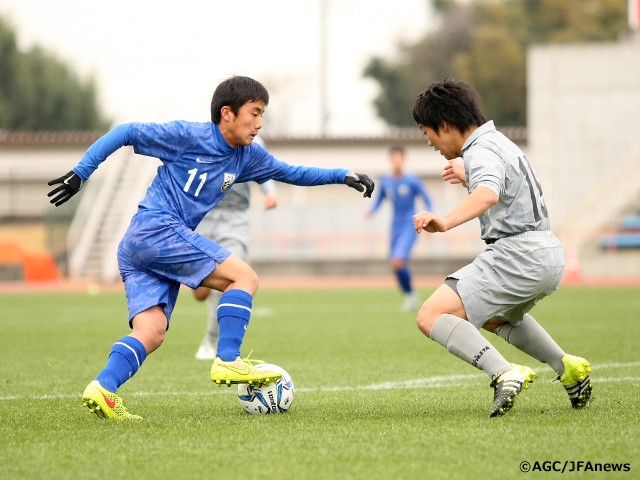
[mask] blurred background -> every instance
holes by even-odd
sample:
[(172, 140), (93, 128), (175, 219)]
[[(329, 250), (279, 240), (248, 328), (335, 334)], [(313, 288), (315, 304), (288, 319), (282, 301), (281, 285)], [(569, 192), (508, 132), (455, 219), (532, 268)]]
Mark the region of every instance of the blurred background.
[[(467, 195), (464, 189), (442, 183), (439, 175), (446, 161), (429, 147), (410, 115), (415, 97), (429, 82), (449, 76), (470, 82), (479, 92), (486, 115), (522, 148), (541, 178), (554, 229), (564, 242), (567, 255), (567, 281), (640, 280), (640, 15), (640, 0), (396, 0), (353, 0), (205, 2), (190, 0), (162, 2), (113, 0), (107, 6), (73, 0), (0, 0), (0, 282), (39, 282), (64, 279), (118, 282), (115, 249), (157, 167), (157, 160), (138, 156), (125, 147), (105, 162), (73, 201), (57, 209), (48, 204), (46, 182), (72, 169), (92, 142), (117, 123), (132, 121), (209, 120), (209, 103), (216, 84), (234, 74), (250, 75), (265, 84), (271, 95), (261, 134), (272, 154), (288, 163), (354, 169), (378, 178), (390, 170), (388, 151), (394, 144), (405, 147), (408, 172), (419, 175), (433, 198), (435, 211), (445, 214)], [(341, 186), (306, 188), (279, 185), (279, 207), (265, 213), (257, 186), (251, 205), (252, 235), (250, 262), (262, 277), (388, 275), (387, 248), (390, 212), (385, 206), (375, 218), (363, 218), (370, 201)], [(473, 258), (483, 249), (476, 221), (444, 234), (420, 236), (412, 262), (416, 276), (441, 277)]]

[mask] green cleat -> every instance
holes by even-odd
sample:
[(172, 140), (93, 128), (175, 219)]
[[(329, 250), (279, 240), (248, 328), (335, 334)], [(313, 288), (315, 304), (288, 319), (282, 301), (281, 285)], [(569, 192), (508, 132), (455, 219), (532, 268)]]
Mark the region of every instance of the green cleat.
[(512, 364), (512, 369), (494, 378), (490, 385), (494, 390), (494, 399), (490, 414), (490, 417), (502, 416), (511, 409), (515, 401), (516, 396), (524, 389), (528, 389), (530, 383), (532, 383), (536, 374), (530, 367)]
[(232, 384), (248, 384), (256, 387), (273, 383), (283, 375), (279, 372), (255, 368), (253, 364), (262, 362), (261, 361), (237, 358), (236, 360), (230, 362), (226, 362), (217, 357), (214, 361), (211, 370), (211, 380), (219, 386), (223, 384), (229, 386)]
[(586, 407), (589, 402), (591, 396), (592, 388), (589, 375), (591, 371), (590, 363), (586, 359), (570, 355), (565, 355), (562, 359), (564, 366), (564, 373), (558, 377), (568, 394), (573, 408), (578, 409)]
[(130, 414), (127, 409), (123, 406), (120, 396), (103, 388), (97, 380), (93, 380), (86, 388), (83, 394), (83, 405), (89, 408), (90, 412), (94, 413), (101, 418), (107, 418), (119, 420), (138, 420), (143, 418), (141, 416)]

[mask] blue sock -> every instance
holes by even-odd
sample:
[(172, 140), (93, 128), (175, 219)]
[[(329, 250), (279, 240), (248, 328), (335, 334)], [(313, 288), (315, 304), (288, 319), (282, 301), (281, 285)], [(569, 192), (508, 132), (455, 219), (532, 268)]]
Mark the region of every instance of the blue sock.
[(217, 310), (219, 326), (219, 336), (217, 352), (217, 356), (224, 361), (232, 361), (240, 356), (240, 348), (250, 319), (253, 296), (243, 290), (233, 289), (223, 293), (218, 304)]
[(125, 336), (114, 344), (111, 350), (108, 361), (105, 367), (98, 375), (95, 379), (99, 381), (102, 387), (110, 391), (115, 393), (119, 387), (138, 371), (146, 357), (146, 352), (145, 348), (141, 342), (135, 338), (130, 336)]
[(409, 270), (405, 267), (395, 272), (399, 285), (403, 292), (407, 294), (413, 291), (411, 283), (411, 276)]

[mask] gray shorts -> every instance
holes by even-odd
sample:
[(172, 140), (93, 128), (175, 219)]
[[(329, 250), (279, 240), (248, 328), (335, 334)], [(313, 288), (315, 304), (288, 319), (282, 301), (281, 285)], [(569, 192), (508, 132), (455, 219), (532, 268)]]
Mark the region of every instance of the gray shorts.
[[(496, 317), (503, 319), (514, 325), (520, 323), (525, 313), (529, 312), (538, 301), (556, 291), (563, 276), (565, 263), (564, 252), (560, 242), (551, 231), (534, 231), (500, 239), (490, 245), (470, 264), (450, 275), (445, 283), (455, 288), (463, 303), (468, 320), (479, 329), (491, 318)], [(457, 279), (456, 285), (452, 285), (450, 279)]]
[(247, 210), (224, 208), (214, 208), (206, 215), (196, 229), (196, 232), (226, 248), (246, 262), (248, 254), (248, 245), (250, 241), (250, 224)]

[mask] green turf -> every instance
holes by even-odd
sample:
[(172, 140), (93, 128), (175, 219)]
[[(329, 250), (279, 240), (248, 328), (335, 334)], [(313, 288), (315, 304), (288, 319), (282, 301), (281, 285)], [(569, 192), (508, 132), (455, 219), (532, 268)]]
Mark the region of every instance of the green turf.
[[(254, 315), (242, 352), (282, 366), (292, 375), (297, 391), (292, 409), (284, 415), (250, 416), (239, 407), (233, 387), (214, 387), (208, 377), (209, 363), (193, 358), (205, 325), (205, 306), (182, 292), (164, 345), (146, 361), (139, 373), (119, 390), (129, 411), (144, 416), (143, 422), (102, 421), (81, 407), (81, 391), (103, 366), (113, 341), (128, 333), (124, 294), (13, 294), (0, 296), (0, 479), (89, 479), (415, 479), (419, 478), (486, 479), (520, 478), (520, 462), (569, 461), (630, 463), (630, 473), (572, 473), (568, 478), (634, 478), (640, 470), (640, 355), (640, 289), (628, 288), (605, 289), (565, 287), (536, 307), (533, 313), (568, 352), (587, 357), (593, 364), (594, 393), (591, 405), (583, 411), (572, 411), (566, 394), (548, 367), (537, 363), (493, 336), (494, 343), (511, 361), (528, 364), (540, 373), (537, 382), (519, 397), (513, 410), (504, 418), (488, 419), (492, 395), (488, 378), (418, 333), (413, 314), (398, 313), (400, 298), (395, 289), (357, 289), (260, 291), (254, 304)], [(548, 478), (556, 473), (529, 473), (525, 478)]]

